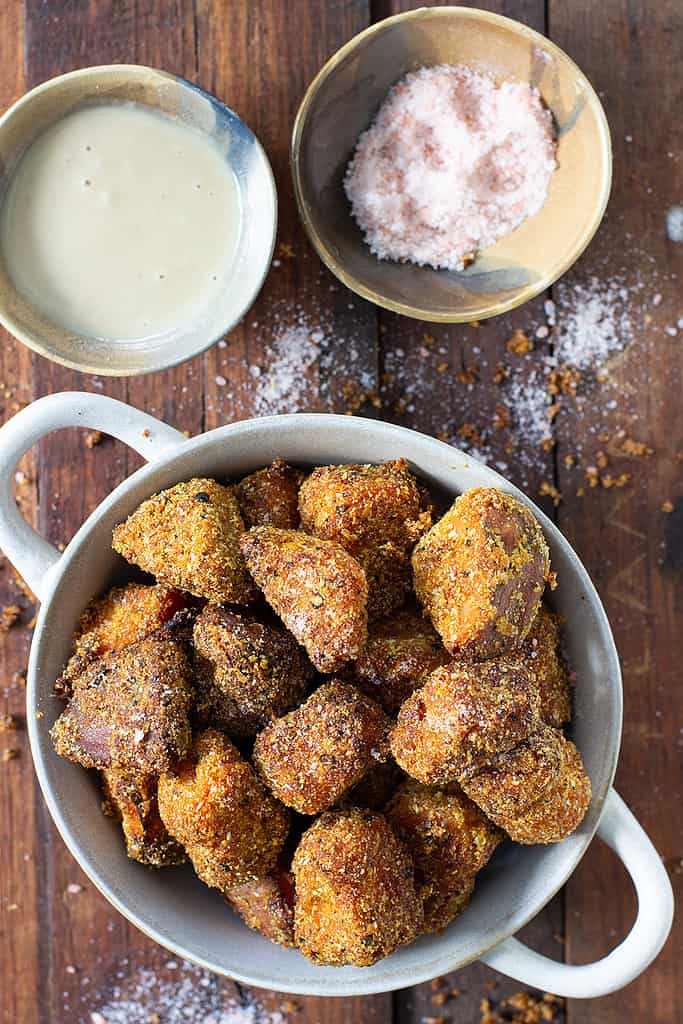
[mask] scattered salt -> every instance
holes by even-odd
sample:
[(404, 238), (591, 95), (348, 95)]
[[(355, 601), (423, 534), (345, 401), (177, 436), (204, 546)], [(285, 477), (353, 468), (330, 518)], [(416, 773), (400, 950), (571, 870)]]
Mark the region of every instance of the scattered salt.
[(119, 980), (106, 1000), (95, 1009), (90, 1009), (86, 1018), (92, 1024), (148, 1024), (152, 1020), (165, 1024), (287, 1024), (287, 1019), (280, 1010), (272, 1011), (266, 1009), (246, 992), (240, 999), (221, 993), (218, 977), (187, 962), (171, 962), (165, 966), (175, 972), (172, 981), (158, 976), (146, 967), (138, 968), (131, 977), (125, 969), (116, 972)]
[(632, 320), (633, 296), (635, 289), (628, 289), (620, 278), (603, 279), (594, 276), (587, 283), (577, 282), (565, 283), (561, 281), (556, 285), (560, 312), (557, 350), (559, 362), (569, 364), (581, 370), (594, 370), (603, 365), (611, 354), (626, 347), (634, 337), (634, 325)]
[(666, 229), (669, 240), (679, 243), (683, 242), (683, 206), (673, 206), (666, 212)]
[(393, 259), (455, 270), (463, 269), (465, 257), (505, 236), (542, 207), (556, 163), (551, 114), (542, 104), (538, 91), (526, 83), (505, 81), (499, 87), (489, 75), (464, 66), (442, 65), (420, 69), (405, 76), (388, 94), (372, 126), (361, 135), (343, 182), (354, 214), (372, 252), (381, 259)]

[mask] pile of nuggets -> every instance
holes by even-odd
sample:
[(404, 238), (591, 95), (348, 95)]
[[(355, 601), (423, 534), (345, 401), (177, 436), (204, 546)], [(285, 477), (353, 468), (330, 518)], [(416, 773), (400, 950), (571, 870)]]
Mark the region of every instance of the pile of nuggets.
[(571, 716), (569, 677), (560, 653), (559, 621), (541, 600), (551, 576), (548, 548), (537, 520), (525, 505), (499, 489), (470, 489), (439, 517), (427, 492), (401, 460), (381, 465), (323, 466), (305, 474), (279, 461), (229, 487), (211, 479), (190, 479), (149, 498), (113, 531), (113, 548), (157, 582), (131, 582), (92, 602), (82, 617), (71, 657), (56, 687), (68, 703), (51, 731), (57, 753), (102, 774), (105, 812), (120, 821), (130, 857), (154, 868), (190, 861), (199, 879), (220, 892), (251, 928), (323, 965), (369, 966), (421, 934), (441, 931), (467, 906), (478, 874), (505, 835), (522, 844), (559, 842), (578, 826), (590, 801), (590, 785), (578, 751), (561, 730)]

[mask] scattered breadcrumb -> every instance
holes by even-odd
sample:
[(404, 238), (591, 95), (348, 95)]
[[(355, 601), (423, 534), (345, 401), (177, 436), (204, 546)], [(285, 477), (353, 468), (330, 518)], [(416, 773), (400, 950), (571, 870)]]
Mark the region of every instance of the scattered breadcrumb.
[(665, 500), (661, 506), (661, 510), (666, 513), (670, 513), (674, 511), (674, 504), (669, 500)]
[[(456, 381), (465, 385), (472, 385), (476, 384), (479, 378), (479, 366), (476, 364), (464, 369), (456, 374)], [(441, 364), (444, 365), (447, 367), (447, 364)]]
[(552, 484), (548, 481), (543, 481), (540, 486), (539, 491), (539, 496), (547, 496), (551, 498), (554, 506), (558, 507), (561, 502), (562, 498), (560, 491)]
[(12, 714), (2, 714), (0, 717), (0, 732), (4, 732), (15, 731), (17, 728), (17, 720)]
[(489, 998), (482, 999), (480, 1004), (481, 1018), (480, 1024), (539, 1024), (559, 1022), (564, 1019), (564, 999), (545, 992), (540, 998), (525, 992), (519, 992), (507, 998), (500, 1000), (494, 1005)]
[(6, 763), (19, 757), (19, 751), (14, 748), (5, 748), (0, 756), (2, 762)]
[(654, 449), (642, 442), (636, 441), (629, 437), (626, 437), (621, 444), (621, 450), (625, 455), (635, 457), (651, 457), (654, 453)]
[(86, 446), (91, 449), (95, 447), (101, 443), (103, 439), (103, 435), (101, 431), (97, 430), (93, 430), (86, 434), (85, 441)]
[(507, 342), (507, 348), (509, 352), (520, 355), (530, 352), (533, 348), (533, 344), (525, 332), (520, 329), (516, 329)]

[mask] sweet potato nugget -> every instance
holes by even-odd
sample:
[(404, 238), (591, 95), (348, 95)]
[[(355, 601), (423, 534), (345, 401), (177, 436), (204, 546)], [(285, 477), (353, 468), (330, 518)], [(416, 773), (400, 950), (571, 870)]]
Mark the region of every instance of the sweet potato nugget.
[(176, 485), (144, 501), (127, 520), (113, 530), (113, 546), (124, 558), (157, 577), (159, 581), (215, 602), (249, 603), (257, 596), (239, 550), (239, 537), (244, 531), (244, 525), (235, 496), (229, 488), (221, 486), (215, 480), (198, 478)]
[(359, 655), (367, 640), (367, 585), (365, 575), (359, 564), (336, 543), (309, 536), (301, 532), (257, 526), (241, 537), (240, 546), (249, 569), (269, 603), (295, 637), (305, 648), (312, 662), (320, 672), (331, 673)]
[(161, 817), (170, 834), (183, 845), (200, 879), (210, 886), (226, 891), (267, 874), (274, 866), (287, 836), (290, 821), (286, 809), (269, 794), (252, 769), (229, 740), (217, 730), (208, 729), (195, 736), (190, 757), (174, 771), (163, 774), (159, 779), (158, 800)]
[(359, 782), (352, 787), (344, 796), (341, 802), (342, 806), (350, 805), (373, 811), (381, 811), (397, 788), (407, 776), (390, 756), (386, 761), (373, 764)]
[(158, 777), (134, 772), (108, 769), (102, 772), (103, 790), (104, 797), (102, 807), (104, 813), (120, 821), (126, 842), (127, 852), (130, 858), (152, 867), (160, 867), (181, 864), (186, 860), (185, 851), (169, 834), (159, 816), (157, 796)]
[(235, 494), (245, 523), (248, 529), (254, 526), (270, 526), (282, 529), (297, 529), (299, 525), (298, 494), (304, 473), (281, 460), (277, 460), (270, 465), (247, 476), (235, 486)]
[(414, 885), (412, 862), (407, 852), (382, 816), (355, 808), (325, 813), (305, 833), (296, 851), (293, 862), (296, 890), (295, 917), (295, 940), (302, 953), (315, 964), (369, 966), (415, 938), (422, 926), (422, 907)]
[(441, 931), (463, 910), (470, 898), (476, 874), (485, 866), (502, 837), (500, 830), (488, 820), (478, 807), (468, 799), (456, 784), (441, 791), (410, 780), (403, 783), (385, 809), (384, 815), (412, 856), (415, 867), (416, 886), (424, 907), (424, 932)]
[(294, 883), (291, 873), (275, 871), (256, 880), (228, 890), (226, 894), (228, 901), (240, 915), (248, 926), (277, 944), (287, 947), (294, 947)]
[(195, 664), (199, 675), (198, 711), (200, 720), (209, 721), (217, 712), (222, 727), (232, 736), (253, 736), (273, 718), (295, 707), (303, 697), (314, 672), (312, 665), (292, 635), (276, 622), (268, 623), (260, 620), (254, 615), (214, 605), (207, 605), (196, 620), (194, 630)]
[(362, 690), (381, 704), (387, 712), (393, 715), (397, 714), (403, 702), (426, 681), (427, 677), (437, 668), (449, 662), (451, 658), (428, 620), (413, 606), (407, 606), (388, 617), (370, 626), (367, 645), (353, 666), (353, 680)]
[(333, 681), (319, 687), (304, 704), (267, 728), (257, 737), (253, 752), (253, 760), (261, 775), (274, 794), (285, 804), (304, 814), (315, 814), (335, 804), (351, 786), (358, 782), (373, 764), (387, 758), (390, 721), (379, 706), (350, 685), (339, 681)]
[(190, 666), (182, 645), (169, 638), (149, 637), (90, 663), (74, 681), (71, 700), (52, 728), (51, 735), (57, 753), (88, 768), (119, 768), (154, 774), (167, 770), (186, 755), (191, 741), (189, 714), (193, 698)]
[(528, 508), (512, 496), (494, 488), (477, 488), (460, 495), (451, 508), (421, 540), (413, 552), (412, 561), (416, 593), (448, 650), (456, 657), (477, 660), (500, 657), (518, 650), (528, 633), (537, 611), (549, 572), (549, 551), (540, 526)]
[(402, 459), (381, 465), (349, 465), (320, 467), (314, 470), (301, 486), (299, 501), (302, 528), (313, 535), (337, 543), (357, 559), (365, 571), (368, 583), (368, 612), (371, 619), (387, 615), (404, 602), (410, 585), (409, 555), (416, 541), (431, 525), (431, 514), (421, 511), (421, 497), (416, 480), (409, 470), (406, 460)]
[(577, 828), (584, 816), (591, 798), (591, 786), (576, 746), (559, 731), (543, 724), (538, 731), (514, 749), (500, 756), (487, 767), (463, 782), (463, 788), (491, 819), (507, 832), (514, 841), (523, 844), (550, 843), (561, 841)]
[(112, 588), (105, 595), (90, 602), (80, 619), (75, 635), (75, 651), (55, 687), (56, 692), (66, 695), (70, 694), (72, 681), (90, 661), (142, 639), (154, 632), (170, 620), (177, 611), (184, 607), (185, 599), (179, 592), (162, 585), (153, 586), (136, 583), (129, 583), (121, 587)]
[(541, 704), (541, 719), (549, 725), (559, 728), (571, 719), (571, 692), (567, 668), (560, 651), (560, 619), (543, 604), (539, 609), (522, 649), (520, 655), (533, 675), (540, 692)]
[(399, 765), (409, 774), (423, 783), (442, 785), (458, 781), (485, 765), (498, 754), (515, 747), (539, 727), (539, 694), (530, 674), (517, 658), (477, 664), (454, 662), (434, 671), (422, 688), (414, 693), (403, 705), (391, 735), (391, 750)]

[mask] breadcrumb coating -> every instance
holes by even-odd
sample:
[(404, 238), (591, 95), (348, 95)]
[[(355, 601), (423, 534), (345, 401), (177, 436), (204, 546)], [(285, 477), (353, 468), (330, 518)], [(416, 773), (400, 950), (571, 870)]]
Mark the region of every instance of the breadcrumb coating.
[(296, 890), (295, 917), (295, 940), (302, 954), (316, 964), (335, 966), (351, 965), (359, 967), (369, 966), (415, 938), (422, 928), (422, 907), (414, 885), (412, 862), (407, 852), (383, 817), (357, 808), (325, 813), (306, 831), (296, 851), (293, 862)]
[(541, 724), (538, 730), (517, 746), (491, 759), (490, 763), (463, 781), (463, 788), (473, 801), (494, 821), (515, 819), (535, 803), (547, 797), (555, 784), (563, 764), (564, 747), (562, 734), (557, 730)]
[(271, 720), (295, 707), (303, 698), (314, 673), (313, 667), (293, 636), (278, 623), (262, 621), (253, 614), (208, 604), (197, 618), (194, 627), (195, 666), (198, 678), (198, 718), (205, 723), (217, 714), (219, 719), (216, 723), (233, 736), (253, 736)]
[(90, 602), (81, 617), (74, 638), (74, 652), (60, 678), (55, 685), (55, 691), (63, 695), (70, 694), (73, 679), (93, 660), (149, 636), (172, 618), (185, 604), (185, 598), (181, 593), (163, 585), (147, 585), (131, 582), (123, 586), (110, 589), (105, 595)]
[(191, 741), (189, 714), (193, 698), (190, 666), (182, 645), (171, 639), (150, 637), (90, 663), (74, 681), (71, 699), (50, 732), (57, 753), (88, 768), (119, 768), (154, 774), (167, 770), (186, 755)]
[(496, 759), (490, 766), (463, 783), (463, 787), (471, 798), (517, 843), (528, 844), (560, 842), (575, 830), (583, 818), (590, 802), (591, 788), (581, 757), (573, 743), (558, 730), (544, 725), (524, 743)]
[(159, 867), (181, 864), (186, 860), (185, 851), (169, 834), (159, 815), (157, 797), (158, 777), (135, 772), (107, 769), (102, 772), (103, 796), (102, 808), (104, 813), (120, 821), (125, 838), (128, 857), (148, 866)]
[(388, 753), (388, 734), (391, 723), (380, 707), (351, 685), (335, 680), (321, 686), (298, 708), (275, 722), (258, 735), (253, 750), (254, 764), (270, 789), (283, 803), (304, 814), (315, 814), (334, 805), (375, 763), (386, 760)]
[(337, 543), (357, 559), (365, 571), (368, 583), (368, 612), (371, 620), (387, 615), (405, 601), (410, 584), (409, 555), (416, 541), (431, 525), (431, 513), (421, 510), (421, 493), (405, 458), (379, 465), (348, 465), (319, 467), (314, 470), (301, 486), (299, 501), (302, 528), (313, 535)]
[(174, 771), (163, 774), (159, 779), (158, 800), (161, 817), (170, 834), (184, 846), (198, 876), (208, 885), (225, 891), (266, 874), (273, 868), (288, 833), (289, 817), (285, 808), (269, 794), (252, 769), (229, 740), (217, 730), (208, 729), (195, 736), (190, 757)]
[(235, 487), (235, 494), (245, 523), (248, 529), (254, 526), (270, 526), (282, 529), (297, 529), (299, 525), (298, 497), (301, 483), (304, 478), (304, 473), (281, 460), (276, 460), (272, 464), (245, 477)]
[(281, 530), (270, 527), (255, 527), (241, 537), (240, 546), (250, 571), (271, 606), (306, 650), (315, 667), (321, 672), (331, 673), (359, 655), (365, 645), (367, 637), (367, 585), (364, 572), (356, 560), (336, 543), (309, 536), (299, 531)]
[(157, 577), (158, 581), (218, 603), (249, 604), (257, 595), (239, 550), (239, 538), (244, 532), (244, 525), (237, 501), (232, 491), (211, 479), (197, 478), (176, 485), (145, 500), (128, 519), (113, 530), (113, 546), (125, 559)]
[(353, 666), (353, 681), (366, 693), (380, 703), (389, 714), (396, 715), (404, 701), (425, 682), (427, 678), (435, 669), (448, 663), (452, 659), (431, 624), (414, 605), (409, 605), (386, 618), (370, 626), (367, 645)]
[(229, 904), (237, 911), (248, 926), (279, 945), (286, 947), (294, 947), (293, 877), (287, 872), (276, 871), (255, 880), (230, 889), (226, 894)]
[(409, 774), (425, 784), (444, 785), (458, 781), (485, 765), (498, 754), (515, 747), (539, 727), (539, 694), (530, 674), (517, 658), (476, 664), (453, 662), (433, 672), (423, 687), (417, 691), (403, 704), (391, 736), (391, 750), (399, 765)]
[(415, 867), (416, 886), (424, 907), (424, 932), (442, 931), (466, 906), (474, 886), (475, 876), (486, 864), (502, 838), (502, 833), (462, 791), (456, 784), (442, 790), (425, 786), (413, 780), (407, 780), (398, 789), (384, 811), (385, 816), (412, 856)]
[(416, 594), (448, 650), (457, 658), (481, 660), (504, 656), (518, 650), (528, 633), (539, 606), (550, 568), (548, 547), (539, 524), (529, 509), (514, 497), (495, 488), (475, 488), (458, 497), (452, 507), (420, 541), (413, 552), (412, 561)]
[(560, 618), (544, 605), (541, 605), (520, 653), (523, 660), (533, 674), (540, 693), (541, 703), (541, 719), (549, 725), (559, 728), (571, 719), (571, 691), (568, 671), (560, 650)]
[(382, 811), (396, 789), (407, 776), (390, 756), (386, 761), (374, 763), (360, 780), (342, 798), (341, 804), (345, 806), (349, 805), (373, 811)]

